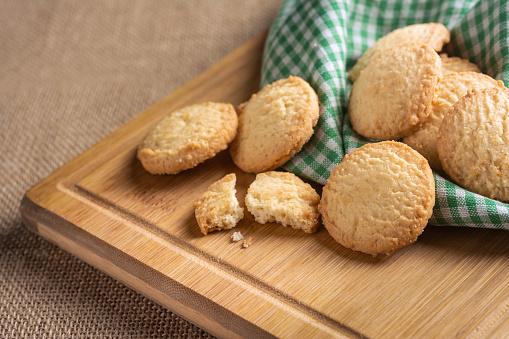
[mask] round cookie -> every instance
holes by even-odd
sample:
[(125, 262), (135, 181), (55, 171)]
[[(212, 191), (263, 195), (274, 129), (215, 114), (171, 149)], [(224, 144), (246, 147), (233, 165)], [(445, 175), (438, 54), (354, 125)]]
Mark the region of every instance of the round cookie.
[(351, 70), (348, 75), (351, 81), (356, 81), (359, 76), (369, 63), (372, 57), (385, 49), (397, 49), (399, 46), (407, 44), (424, 44), (428, 45), (436, 51), (440, 51), (444, 44), (448, 43), (450, 39), (450, 33), (446, 27), (440, 23), (427, 23), (423, 24), (417, 24), (411, 25), (397, 29), (380, 38), (375, 44), (364, 53)]
[(239, 108), (239, 124), (238, 133), (230, 148), (230, 152), (235, 164), (245, 172), (256, 173), (274, 169), (284, 164), (300, 150), (313, 134), (313, 129), (319, 119), (319, 103), (317, 95), (310, 85), (301, 78), (294, 76), (285, 79), (279, 80), (264, 87)]
[(455, 182), (467, 189), (485, 196), (506, 202), (509, 201), (509, 95), (506, 88), (494, 88), (470, 92), (456, 103), (444, 118), (440, 128), (437, 143), (438, 154), (444, 170)]
[(343, 246), (358, 251), (373, 255), (392, 252), (415, 241), (422, 232), (431, 216), (435, 200), (435, 187), (432, 172), (425, 158), (405, 144), (392, 141), (386, 141), (365, 145), (348, 154), (332, 172), (323, 190), (319, 208), (323, 222), (330, 235)]
[(212, 157), (219, 152), (227, 148), (228, 144), (233, 140), (236, 134), (238, 122), (235, 110), (231, 104), (207, 102), (181, 108), (171, 113), (159, 122), (139, 146), (137, 155), (143, 166), (147, 171), (153, 174), (175, 174), (181, 171), (191, 168)]
[(363, 136), (378, 139), (398, 139), (414, 132), (428, 117), (430, 113), (431, 103), (435, 89), (441, 75), (441, 61), (437, 53), (430, 47), (426, 45), (407, 45), (394, 49), (385, 51), (385, 53), (374, 56), (365, 70), (353, 85), (350, 98), (348, 110), (353, 129)]
[(438, 132), (444, 116), (453, 105), (470, 90), (499, 87), (503, 87), (503, 83), (483, 74), (474, 72), (453, 72), (444, 75), (439, 82), (434, 95), (430, 117), (415, 133), (403, 138), (403, 142), (409, 145), (423, 155), (429, 162), (431, 167), (436, 170), (441, 170), (441, 165), (437, 152), (436, 141), (438, 136)]
[(481, 72), (479, 68), (476, 64), (470, 62), (469, 60), (457, 57), (450, 57), (445, 54), (440, 54), (443, 69), (443, 73), (445, 74), (453, 72), (475, 72), (479, 73)]

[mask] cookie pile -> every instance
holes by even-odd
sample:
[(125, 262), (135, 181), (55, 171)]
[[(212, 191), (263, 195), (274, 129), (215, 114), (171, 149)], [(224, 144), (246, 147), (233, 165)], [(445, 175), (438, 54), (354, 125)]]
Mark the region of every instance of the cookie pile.
[(430, 23), (409, 26), (398, 29), (381, 38), (362, 56), (349, 74), (353, 84), (348, 112), (353, 129), (363, 136), (380, 140), (400, 139), (425, 157), (433, 169), (444, 172), (456, 183), (474, 192), (503, 201), (509, 201), (509, 125), (508, 92), (503, 83), (481, 73), (478, 67), (466, 60), (437, 53), (449, 39), (449, 31), (441, 24)]
[[(257, 174), (247, 191), (243, 204), (258, 223), (274, 222), (310, 233), (318, 230), (320, 214), (326, 229), (334, 239), (345, 247), (373, 255), (390, 253), (415, 241), (425, 228), (432, 214), (435, 198), (435, 185), (431, 168), (444, 171), (457, 183), (475, 192), (509, 202), (509, 92), (501, 82), (481, 73), (477, 66), (464, 59), (438, 54), (450, 38), (450, 32), (440, 23), (427, 23), (400, 28), (380, 39), (359, 60), (348, 75), (353, 82), (348, 111), (352, 126), (361, 136), (385, 141), (367, 144), (346, 155), (332, 172), (320, 196), (315, 189), (291, 173), (273, 171), (293, 157), (311, 137), (319, 116), (319, 100), (313, 88), (301, 78), (294, 76), (267, 85), (236, 110), (232, 105), (224, 103), (205, 103), (185, 107), (172, 112), (152, 130), (138, 148), (138, 157), (145, 169), (154, 174), (175, 174), (194, 167), (228, 148), (235, 164), (243, 171)], [(205, 235), (212, 231), (234, 228), (244, 216), (244, 210), (236, 196), (236, 176), (232, 172), (211, 185), (195, 203), (195, 216), (201, 232)], [(242, 236), (235, 233), (235, 239), (241, 240)]]
[[(270, 171), (281, 166), (294, 156), (311, 137), (319, 116), (319, 104), (317, 94), (307, 82), (298, 77), (291, 76), (266, 86), (240, 106), (237, 113), (231, 104), (208, 102), (184, 107), (172, 112), (158, 123), (139, 146), (137, 155), (144, 168), (152, 174), (175, 174), (194, 167), (229, 147), (231, 156), (235, 164), (245, 172), (259, 173), (249, 188), (245, 200), (246, 207), (258, 223), (276, 222), (309, 233), (315, 232), (319, 225), (318, 205), (320, 197), (312, 187), (291, 173)], [(236, 181), (235, 173), (231, 173), (212, 184), (195, 203), (195, 216), (201, 232), (205, 235), (212, 231), (230, 229), (236, 226), (244, 216), (244, 210), (237, 200), (235, 187)]]

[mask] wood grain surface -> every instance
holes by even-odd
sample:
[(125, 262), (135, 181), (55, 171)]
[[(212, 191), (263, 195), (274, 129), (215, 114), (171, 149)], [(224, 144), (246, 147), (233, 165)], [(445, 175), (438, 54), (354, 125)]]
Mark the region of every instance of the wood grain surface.
[(24, 220), (37, 233), (112, 276), (219, 336), (226, 337), (300, 336), (329, 337), (477, 337), (507, 335), (509, 330), (509, 232), (502, 231), (428, 227), (417, 243), (385, 258), (374, 258), (345, 249), (335, 242), (322, 227), (318, 233), (310, 235), (275, 224), (258, 225), (247, 216), (237, 229), (254, 241), (247, 250), (230, 241), (231, 231), (202, 236), (194, 220), (193, 201), (214, 181), (231, 171), (237, 173), (240, 199), (254, 176), (238, 171), (225, 151), (194, 169), (172, 176), (154, 176), (145, 172), (135, 157), (136, 146), (154, 124), (171, 110), (189, 104), (208, 100), (241, 103), (258, 87), (261, 55), (264, 37), (260, 36), (251, 40), (204, 73), (147, 110), (27, 192), (21, 207)]

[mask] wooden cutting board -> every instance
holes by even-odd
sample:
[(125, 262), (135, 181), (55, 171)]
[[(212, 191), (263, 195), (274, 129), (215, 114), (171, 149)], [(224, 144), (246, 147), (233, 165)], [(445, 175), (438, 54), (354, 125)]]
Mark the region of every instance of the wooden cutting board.
[(150, 128), (168, 112), (181, 106), (208, 100), (239, 103), (248, 98), (258, 85), (263, 38), (258, 36), (230, 54), (217, 64), (164, 99), (58, 170), (27, 192), (20, 207), (25, 223), (43, 237), (216, 335), (224, 337), (295, 337), (364, 336), (385, 338), (412, 337), (509, 335), (509, 232), (502, 231), (428, 227), (417, 243), (385, 258), (374, 258), (342, 248), (322, 229), (316, 234), (310, 235), (274, 224), (260, 225), (247, 218), (238, 229), (254, 241), (248, 249), (241, 249), (240, 244), (230, 242), (230, 231), (201, 236), (194, 218), (192, 203), (212, 182), (230, 172), (237, 173), (241, 196), (254, 177), (239, 171), (224, 152), (194, 169), (176, 175), (153, 176), (144, 171), (135, 157), (135, 148)]

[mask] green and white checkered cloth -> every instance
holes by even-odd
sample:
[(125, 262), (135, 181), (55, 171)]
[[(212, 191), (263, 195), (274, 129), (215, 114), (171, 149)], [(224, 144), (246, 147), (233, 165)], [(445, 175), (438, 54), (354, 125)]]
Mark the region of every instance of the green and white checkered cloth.
[[(351, 128), (347, 114), (347, 105), (351, 85), (347, 79), (347, 72), (366, 49), (382, 36), (399, 27), (416, 23), (441, 22), (451, 30), (452, 36), (447, 52), (469, 59), (480, 67), (484, 72), (509, 84), (509, 2), (505, 0), (475, 0), (471, 1), (433, 0), (286, 0), (272, 26), (265, 47), (262, 69), (262, 85), (290, 75), (298, 75), (310, 82), (317, 92), (321, 103), (321, 116), (313, 136), (300, 153), (284, 165), (284, 169), (311, 180), (324, 184), (333, 168), (345, 154), (369, 141), (355, 133)], [(439, 225), (509, 229), (509, 205), (468, 191), (435, 173), (436, 187), (436, 203), (430, 224)]]

